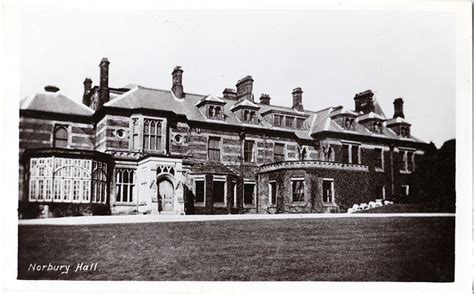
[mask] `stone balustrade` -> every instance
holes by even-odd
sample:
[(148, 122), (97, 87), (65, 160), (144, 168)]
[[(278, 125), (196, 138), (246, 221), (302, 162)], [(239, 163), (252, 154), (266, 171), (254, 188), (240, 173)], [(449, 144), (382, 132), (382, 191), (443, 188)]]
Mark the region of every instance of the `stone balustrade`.
[(284, 169), (299, 169), (316, 168), (330, 169), (345, 170), (369, 172), (369, 167), (365, 165), (346, 163), (332, 162), (328, 161), (310, 160), (305, 160), (303, 161), (289, 161), (279, 162), (268, 164), (262, 165), (259, 169), (261, 173), (272, 171)]

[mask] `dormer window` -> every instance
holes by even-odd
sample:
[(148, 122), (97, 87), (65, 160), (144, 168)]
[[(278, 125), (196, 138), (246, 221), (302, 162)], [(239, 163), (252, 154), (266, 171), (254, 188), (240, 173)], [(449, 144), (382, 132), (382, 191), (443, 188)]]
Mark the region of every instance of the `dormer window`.
[(212, 119), (223, 119), (223, 114), (222, 116), (223, 111), (222, 110), (222, 106), (213, 105), (209, 105), (208, 108), (208, 114), (207, 118)]
[(343, 121), (344, 121), (343, 126), (344, 129), (349, 130), (353, 130), (355, 127), (355, 119), (351, 117), (345, 117)]
[(410, 128), (407, 126), (400, 126), (400, 136), (403, 137), (410, 137)]
[(220, 98), (210, 95), (201, 99), (196, 105), (200, 110), (203, 115), (208, 119), (220, 120), (224, 120), (225, 118), (223, 106), (227, 103)]
[(256, 122), (255, 119), (256, 116), (255, 111), (251, 110), (243, 110), (242, 114), (242, 122), (247, 123), (254, 123)]
[(375, 122), (372, 122), (372, 132), (377, 133), (382, 133), (383, 131), (383, 127), (382, 122), (377, 121), (373, 121)]
[(281, 115), (276, 115), (275, 113), (274, 118), (274, 126), (280, 127), (282, 126), (283, 116)]

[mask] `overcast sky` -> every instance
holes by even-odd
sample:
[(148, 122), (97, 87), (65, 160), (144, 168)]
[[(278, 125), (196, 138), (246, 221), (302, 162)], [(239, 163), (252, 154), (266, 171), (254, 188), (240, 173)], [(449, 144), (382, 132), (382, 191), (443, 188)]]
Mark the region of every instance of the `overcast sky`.
[(403, 97), (405, 104), (405, 116), (412, 125), (412, 133), (423, 140), (435, 142), (439, 148), (444, 141), (455, 137), (455, 17), (449, 13), (435, 12), (379, 10), (246, 11), (132, 11), (57, 10), (46, 8), (23, 10), (21, 38), (21, 98), (34, 94), (48, 84), (56, 84), (67, 97), (81, 101), (84, 77), (91, 77), (96, 85), (99, 78), (99, 62), (102, 57), (108, 57), (110, 64), (110, 87), (119, 87), (134, 83), (153, 88), (171, 89), (171, 72), (174, 66), (181, 65), (184, 70), (183, 80), (185, 92), (220, 95), (225, 87), (235, 87), (236, 80), (251, 74), (254, 79), (254, 92), (257, 102), (261, 92), (270, 94), (272, 104), (291, 106), (291, 90), (298, 86), (303, 88), (303, 102), (305, 109), (315, 110), (340, 105), (354, 109), (354, 94), (368, 89), (373, 90), (387, 117), (393, 116), (393, 99)]

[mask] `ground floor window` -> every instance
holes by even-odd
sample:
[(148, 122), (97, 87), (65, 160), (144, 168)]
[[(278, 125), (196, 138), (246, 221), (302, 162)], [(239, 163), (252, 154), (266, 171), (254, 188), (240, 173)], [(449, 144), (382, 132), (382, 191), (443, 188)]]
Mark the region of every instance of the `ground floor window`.
[(223, 179), (214, 179), (213, 182), (213, 203), (225, 203), (225, 178)]
[(291, 182), (291, 187), (292, 201), (295, 202), (304, 202), (304, 179), (292, 179)]
[(244, 186), (244, 205), (255, 205), (255, 200), (254, 202), (255, 194), (255, 183), (245, 183)]
[(326, 203), (330, 203), (330, 204), (334, 203), (334, 181), (331, 179), (323, 179), (323, 185), (322, 183), (323, 193), (323, 202)]
[(385, 199), (385, 187), (382, 185), (377, 185), (376, 188), (376, 198), (379, 199)]
[[(100, 182), (102, 186), (101, 193), (99, 196), (99, 202), (105, 203), (106, 199), (106, 187), (107, 179), (106, 174), (107, 164), (89, 159), (81, 159), (54, 157), (43, 157), (41, 158), (31, 158), (29, 170), (29, 201), (54, 202), (66, 202), (87, 203), (91, 201), (91, 187), (93, 181)], [(99, 171), (103, 174), (93, 178), (92, 166), (96, 167), (95, 173)]]
[(205, 183), (204, 179), (195, 179), (194, 183), (194, 187), (195, 203), (197, 204), (201, 203), (202, 205), (205, 201)]
[(401, 191), (401, 195), (402, 197), (406, 197), (409, 196), (410, 188), (409, 190), (409, 185), (402, 185), (401, 188), (402, 188)]
[(277, 188), (276, 181), (270, 181), (269, 184), (269, 204), (272, 205), (276, 205), (276, 190)]
[(116, 202), (129, 203), (134, 201), (135, 172), (134, 169), (120, 168), (116, 170)]

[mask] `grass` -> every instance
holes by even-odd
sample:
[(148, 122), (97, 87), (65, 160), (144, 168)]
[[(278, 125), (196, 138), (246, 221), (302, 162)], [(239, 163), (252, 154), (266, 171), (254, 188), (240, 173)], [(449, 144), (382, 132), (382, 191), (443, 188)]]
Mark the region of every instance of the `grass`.
[[(411, 281), (454, 281), (454, 217), (442, 218), (369, 218), (258, 220), (191, 222), (74, 226), (19, 226), (19, 252), (18, 279), (122, 280), (167, 280), (228, 281), (232, 280), (247, 281)], [(73, 269), (80, 262), (88, 263), (97, 262), (100, 271), (90, 272), (70, 272), (66, 275), (61, 275), (57, 272), (38, 272), (28, 271), (29, 264), (71, 264)]]
[(449, 209), (441, 208), (434, 206), (429, 203), (416, 204), (397, 203), (374, 208), (356, 212), (358, 213), (454, 213), (454, 211), (450, 211)]

